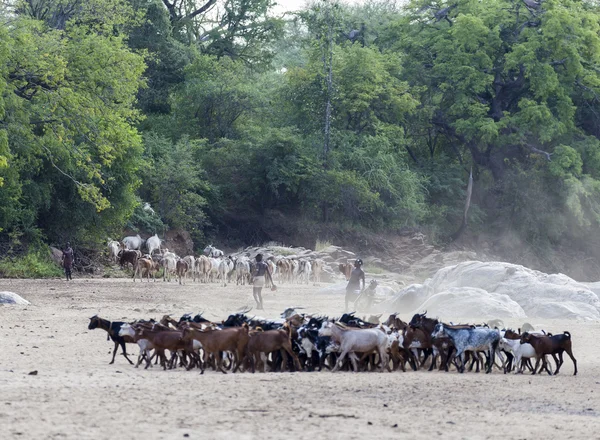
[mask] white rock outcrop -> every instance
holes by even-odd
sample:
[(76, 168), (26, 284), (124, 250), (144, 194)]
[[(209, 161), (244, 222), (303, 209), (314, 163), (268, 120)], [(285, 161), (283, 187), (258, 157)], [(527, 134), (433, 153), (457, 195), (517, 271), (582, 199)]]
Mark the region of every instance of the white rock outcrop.
[(472, 317), (480, 320), (484, 320), (496, 318), (512, 318), (527, 317), (522, 307), (507, 295), (488, 292), (482, 289), (470, 287), (457, 288), (455, 287), (436, 294), (428, 298), (421, 306), (422, 309), (427, 310), (429, 316), (439, 316), (449, 320), (467, 317)]
[(11, 304), (24, 305), (28, 305), (31, 303), (30, 302), (24, 299), (16, 293), (7, 291), (0, 291), (0, 304)]
[[(493, 311), (498, 314), (490, 317), (520, 317), (527, 316), (552, 319), (600, 319), (600, 301), (596, 292), (596, 283), (580, 283), (563, 274), (547, 274), (518, 265), (502, 262), (491, 262), (469, 261), (440, 269), (436, 274), (422, 285), (411, 285), (397, 293), (392, 299), (379, 304), (377, 308), (380, 312), (395, 311), (426, 311), (434, 313), (427, 305), (439, 308), (435, 313), (445, 319), (448, 314), (463, 310), (460, 317), (473, 316), (465, 312), (476, 312), (478, 307), (482, 309), (482, 313), (475, 313), (476, 317), (485, 318), (483, 311)], [(448, 313), (444, 313), (443, 307), (448, 309)], [(434, 299), (439, 294), (445, 295)]]

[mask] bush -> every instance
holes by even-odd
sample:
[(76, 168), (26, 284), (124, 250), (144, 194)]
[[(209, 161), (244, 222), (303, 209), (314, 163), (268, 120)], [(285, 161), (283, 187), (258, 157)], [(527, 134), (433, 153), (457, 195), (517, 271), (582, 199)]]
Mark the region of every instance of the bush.
[(319, 252), (324, 250), (331, 246), (333, 244), (329, 241), (325, 240), (323, 241), (317, 238), (315, 246), (315, 251)]
[(31, 248), (26, 254), (14, 257), (10, 257), (0, 260), (0, 276), (7, 278), (50, 278), (62, 276), (62, 270), (51, 260), (49, 248), (44, 247), (38, 248)]
[(364, 272), (366, 273), (379, 275), (385, 273), (385, 270), (379, 267), (372, 265), (367, 265), (363, 267)]

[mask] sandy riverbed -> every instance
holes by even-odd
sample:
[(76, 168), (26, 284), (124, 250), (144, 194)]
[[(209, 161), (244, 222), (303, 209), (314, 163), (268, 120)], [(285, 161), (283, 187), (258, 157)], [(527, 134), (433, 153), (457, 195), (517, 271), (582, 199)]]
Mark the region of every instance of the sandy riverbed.
[[(33, 304), (26, 306), (0, 306), (0, 439), (15, 438), (107, 439), (112, 438), (268, 439), (433, 438), (524, 438), (597, 438), (600, 426), (600, 323), (528, 320), (553, 332), (568, 330), (573, 334), (573, 348), (580, 367), (576, 378), (567, 355), (560, 376), (504, 375), (497, 371), (490, 375), (428, 372), (360, 373), (304, 373), (228, 374), (180, 370), (134, 369), (119, 355), (113, 365), (108, 365), (113, 345), (102, 330), (87, 331), (88, 318), (96, 313), (111, 320), (127, 320), (205, 310), (206, 317), (219, 320), (243, 306), (253, 304), (249, 287), (191, 284), (181, 286), (162, 282), (135, 284), (130, 280), (78, 279), (68, 284), (64, 281), (0, 280), (0, 290), (15, 291)], [(344, 304), (341, 295), (317, 293), (318, 288), (283, 285), (277, 292), (266, 292), (264, 317), (275, 317), (288, 306), (305, 306), (307, 311), (339, 315)], [(136, 356), (137, 346), (128, 346)], [(27, 374), (37, 369), (37, 376)], [(516, 326), (522, 322), (506, 322)]]

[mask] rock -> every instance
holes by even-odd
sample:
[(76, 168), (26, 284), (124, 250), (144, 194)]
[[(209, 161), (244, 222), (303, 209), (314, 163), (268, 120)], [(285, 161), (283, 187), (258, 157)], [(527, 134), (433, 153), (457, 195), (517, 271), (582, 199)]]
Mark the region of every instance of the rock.
[(425, 286), (421, 284), (412, 284), (394, 295), (391, 299), (380, 303), (373, 307), (373, 310), (377, 312), (387, 312), (392, 313), (399, 312), (412, 311), (418, 308), (428, 297), (428, 292)]
[(7, 291), (0, 291), (0, 304), (11, 304), (24, 305), (28, 305), (31, 303), (30, 302), (24, 299), (16, 293)]
[(483, 319), (506, 318), (521, 318), (526, 316), (524, 311), (520, 305), (511, 299), (508, 295), (493, 293), (482, 289), (469, 287), (463, 287), (461, 288), (453, 288), (434, 295), (427, 299), (419, 308), (427, 311), (428, 315), (435, 316), (441, 316), (445, 319), (474, 318), (479, 320)]
[(62, 266), (62, 251), (59, 249), (54, 247), (50, 247), (51, 253), (50, 257), (57, 265)]
[(382, 312), (411, 311), (415, 312), (427, 310), (431, 314), (437, 314), (443, 319), (470, 317), (482, 318), (523, 317), (528, 316), (551, 319), (558, 318), (595, 320), (600, 319), (600, 298), (591, 288), (597, 288), (597, 283), (580, 283), (562, 274), (547, 274), (518, 265), (502, 262), (467, 261), (440, 269), (422, 285), (418, 284), (411, 285), (397, 293), (393, 298), (377, 305), (375, 310)]

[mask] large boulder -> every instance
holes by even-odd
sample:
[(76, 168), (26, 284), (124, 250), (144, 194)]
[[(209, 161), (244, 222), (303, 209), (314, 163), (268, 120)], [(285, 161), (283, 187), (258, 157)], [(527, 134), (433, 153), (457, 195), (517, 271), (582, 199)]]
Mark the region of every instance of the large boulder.
[[(437, 307), (439, 315), (444, 319), (455, 310), (453, 303), (464, 310), (459, 317), (468, 317), (467, 312), (471, 313), (481, 307), (481, 312), (476, 315), (481, 318), (496, 317), (522, 317), (521, 312), (531, 317), (554, 319), (558, 318), (571, 319), (579, 318), (595, 320), (600, 318), (600, 299), (594, 290), (598, 290), (597, 283), (580, 283), (563, 274), (547, 274), (518, 265), (502, 262), (467, 261), (440, 269), (422, 285), (412, 285), (400, 291), (391, 299), (378, 305), (378, 311), (431, 311), (430, 307)], [(497, 315), (483, 316), (489, 312)], [(474, 304), (475, 309), (471, 308), (469, 301)], [(445, 307), (449, 313), (444, 312)]]
[(30, 302), (24, 299), (16, 293), (7, 291), (0, 291), (0, 304), (11, 304), (24, 305), (28, 305), (31, 303)]
[(437, 316), (443, 316), (444, 319), (457, 319), (470, 317), (477, 319), (508, 318), (524, 318), (526, 315), (522, 307), (507, 295), (494, 293), (479, 288), (467, 287), (453, 288), (436, 294), (428, 298), (419, 308), (427, 311), (428, 315)]

